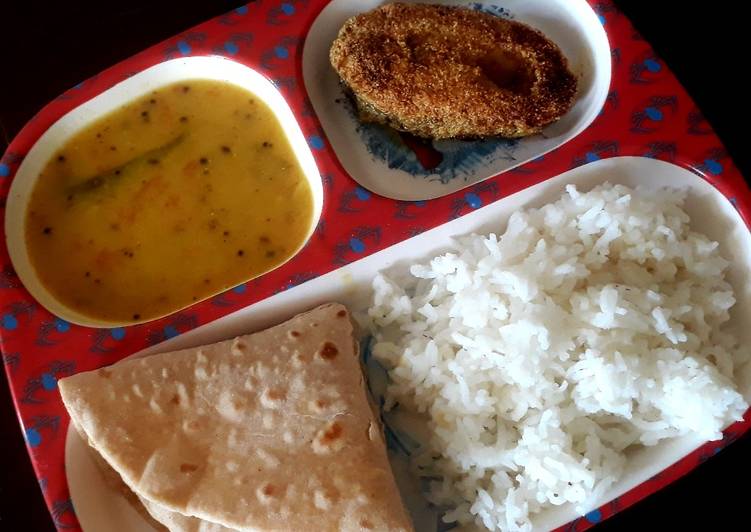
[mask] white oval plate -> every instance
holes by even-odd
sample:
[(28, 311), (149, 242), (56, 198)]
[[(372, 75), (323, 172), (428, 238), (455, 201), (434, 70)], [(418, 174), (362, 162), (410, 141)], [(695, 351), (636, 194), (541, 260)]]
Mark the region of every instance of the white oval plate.
[[(605, 181), (650, 189), (668, 187), (688, 190), (685, 210), (690, 214), (692, 227), (719, 242), (722, 255), (732, 263), (727, 275), (737, 298), (728, 328), (742, 342), (751, 342), (751, 294), (751, 236), (738, 212), (720, 192), (698, 175), (676, 165), (653, 159), (637, 157), (619, 157), (595, 162), (574, 169), (351, 264), (262, 301), (137, 354), (137, 356), (211, 343), (268, 327), (324, 302), (339, 301), (346, 304), (356, 313), (367, 308), (371, 292), (370, 283), (376, 273), (387, 268), (401, 268), (450, 248), (454, 237), (472, 232), (483, 233), (502, 231), (510, 215), (521, 208), (537, 207), (560, 198), (566, 184), (576, 184), (582, 191)], [(88, 532), (150, 532), (154, 530), (124, 499), (104, 482), (90, 458), (85, 444), (73, 429), (69, 427), (66, 445), (66, 472), (72, 500), (83, 529)], [(625, 493), (677, 461), (705, 442), (696, 437), (686, 436), (662, 442), (654, 447), (642, 447), (630, 453), (624, 475), (594, 506), (599, 506)], [(401, 490), (415, 520), (418, 532), (434, 532), (436, 518), (426, 512), (421, 498), (396, 468)], [(579, 517), (571, 504), (553, 508), (535, 516), (532, 520), (536, 530), (553, 529)], [(747, 367), (745, 374), (739, 376), (739, 389), (747, 400), (751, 400), (751, 367)], [(395, 467), (401, 462), (399, 457), (392, 457)]]
[(465, 2), (457, 1), (423, 0), (418, 3), (460, 4), (517, 20), (540, 30), (558, 45), (569, 61), (570, 68), (579, 77), (579, 87), (574, 107), (560, 120), (549, 126), (540, 134), (518, 140), (490, 139), (479, 141), (437, 141), (432, 145), (443, 157), (442, 162), (432, 170), (424, 169), (412, 151), (384, 126), (360, 123), (329, 61), (329, 49), (343, 23), (350, 17), (374, 8), (383, 3), (379, 0), (333, 0), (322, 11), (313, 23), (304, 43), (302, 65), (304, 83), (312, 104), (335, 153), (346, 172), (363, 187), (383, 196), (400, 200), (426, 200), (446, 195), (513, 168), (547, 153), (572, 139), (585, 129), (598, 115), (607, 97), (611, 75), (611, 55), (606, 33), (597, 15), (585, 0), (503, 0), (502, 7), (494, 1)]

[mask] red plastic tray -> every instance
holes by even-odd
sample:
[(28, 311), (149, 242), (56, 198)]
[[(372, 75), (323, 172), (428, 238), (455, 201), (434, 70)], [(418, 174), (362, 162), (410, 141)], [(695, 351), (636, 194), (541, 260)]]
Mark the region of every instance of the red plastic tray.
[[(144, 325), (111, 329), (93, 329), (72, 325), (50, 314), (36, 303), (19, 282), (4, 245), (0, 251), (0, 339), (3, 361), (35, 471), (56, 526), (61, 530), (79, 530), (67, 488), (64, 467), (64, 445), (68, 419), (56, 388), (58, 378), (114, 362), (132, 353), (216, 319), (238, 309), (351, 262), (567, 170), (591, 161), (621, 155), (647, 156), (689, 167), (719, 189), (736, 207), (748, 225), (751, 208), (751, 192), (701, 112), (669, 70), (611, 2), (589, 0), (607, 30), (612, 52), (612, 79), (609, 95), (600, 115), (582, 134), (548, 155), (449, 196), (430, 201), (429, 208), (363, 193), (339, 164), (313, 111), (302, 83), (301, 62), (304, 35), (328, 0), (261, 1), (236, 9), (152, 47), (71, 88), (42, 109), (14, 139), (0, 161), (0, 194), (3, 210), (12, 178), (25, 155), (42, 133), (65, 113), (142, 69), (173, 57), (200, 55), (223, 55), (252, 67), (275, 81), (293, 110), (312, 149), (324, 181), (324, 209), (319, 227), (304, 251), (281, 268), (174, 315)], [(722, 441), (708, 443), (656, 476), (617, 499), (565, 526), (566, 530), (584, 530), (684, 475), (751, 427), (751, 415), (747, 412), (744, 420), (728, 428)]]

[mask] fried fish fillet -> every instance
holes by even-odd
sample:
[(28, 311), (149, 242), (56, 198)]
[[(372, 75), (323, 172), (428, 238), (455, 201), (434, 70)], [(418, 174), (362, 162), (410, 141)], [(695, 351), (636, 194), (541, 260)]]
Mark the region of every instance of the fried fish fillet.
[(434, 5), (392, 3), (351, 18), (344, 24), (330, 50), (330, 61), (342, 81), (353, 93), (362, 121), (377, 122), (423, 137), (438, 139), (450, 138), (521, 137), (536, 133), (565, 114), (573, 104), (577, 82), (559, 48), (541, 33), (523, 24), (466, 8)]

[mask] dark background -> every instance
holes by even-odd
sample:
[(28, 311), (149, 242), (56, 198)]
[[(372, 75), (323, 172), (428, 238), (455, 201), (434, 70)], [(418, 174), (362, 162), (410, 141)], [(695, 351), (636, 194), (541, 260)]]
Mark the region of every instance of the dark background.
[[(28, 0), (21, 2), (0, 1), (0, 153), (34, 113), (62, 91), (145, 48), (205, 20), (245, 3), (228, 1), (131, 0), (126, 2), (77, 2)], [(745, 80), (751, 49), (747, 17), (735, 9), (746, 2), (695, 3), (619, 1), (615, 2), (676, 74), (714, 127), (744, 176), (751, 177), (751, 150), (747, 148), (751, 90)], [(707, 528), (714, 530), (750, 529), (744, 521), (749, 499), (744, 477), (751, 472), (751, 437), (747, 436), (733, 444), (676, 483), (595, 527), (596, 532), (671, 527), (677, 530)], [(0, 379), (0, 532), (46, 532), (54, 530), (34, 475), (8, 391), (4, 375)]]

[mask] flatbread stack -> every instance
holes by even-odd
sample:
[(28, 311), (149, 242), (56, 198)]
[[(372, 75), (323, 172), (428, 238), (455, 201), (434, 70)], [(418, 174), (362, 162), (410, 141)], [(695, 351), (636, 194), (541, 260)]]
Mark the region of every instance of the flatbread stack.
[(349, 314), (343, 305), (327, 304), (259, 333), (207, 346), (123, 361), (113, 366), (72, 376), (59, 382), (62, 398), (75, 426), (107, 466), (113, 469), (154, 519), (172, 531), (187, 532), (341, 530), (407, 531), (413, 528), (402, 503), (389, 464), (381, 428), (368, 397)]

